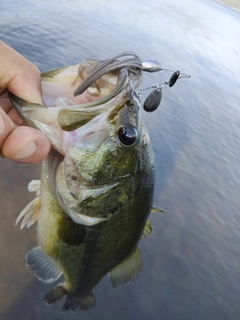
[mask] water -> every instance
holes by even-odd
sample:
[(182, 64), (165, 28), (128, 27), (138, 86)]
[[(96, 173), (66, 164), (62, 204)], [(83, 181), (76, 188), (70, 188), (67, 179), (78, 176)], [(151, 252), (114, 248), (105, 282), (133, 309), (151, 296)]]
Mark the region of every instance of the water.
[[(240, 199), (239, 195), (240, 179), (240, 150), (239, 146), (240, 124), (239, 99), (240, 77), (240, 13), (219, 3), (209, 0), (129, 1), (105, 1), (101, 0), (85, 1), (66, 1), (0, 0), (0, 37), (37, 65), (42, 71), (75, 63), (87, 58), (105, 59), (125, 50), (134, 50), (142, 59), (156, 59), (168, 68), (193, 75), (193, 79), (182, 79), (172, 88), (164, 87), (161, 108), (152, 114), (145, 114), (145, 121), (150, 133), (156, 158), (157, 178), (154, 203), (168, 210), (166, 214), (152, 214), (150, 218), (156, 232), (140, 243), (144, 264), (142, 272), (136, 281), (128, 285), (121, 285), (113, 289), (106, 276), (94, 290), (97, 298), (97, 307), (87, 312), (62, 314), (60, 310), (63, 302), (47, 307), (42, 299), (51, 287), (36, 280), (25, 266), (24, 256), (27, 251), (36, 245), (36, 229), (21, 230), (13, 225), (19, 212), (33, 197), (26, 190), (27, 183), (34, 178), (38, 178), (40, 167), (17, 164), (1, 158), (0, 176), (1, 217), (0, 232), (0, 297), (0, 320), (35, 319), (113, 319), (216, 320), (240, 320), (239, 298), (240, 294)], [(153, 75), (146, 75), (143, 87), (169, 79), (170, 74), (164, 72)]]

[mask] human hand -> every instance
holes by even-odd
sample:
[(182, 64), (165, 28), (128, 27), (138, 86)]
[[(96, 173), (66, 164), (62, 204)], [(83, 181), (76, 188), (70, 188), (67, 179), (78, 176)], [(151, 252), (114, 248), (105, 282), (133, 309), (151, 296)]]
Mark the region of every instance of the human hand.
[(42, 161), (46, 156), (50, 149), (50, 143), (46, 137), (38, 130), (25, 126), (23, 121), (13, 108), (11, 103), (8, 98), (7, 91), (8, 90), (17, 96), (27, 101), (42, 104), (41, 93), (41, 83), (40, 72), (36, 66), (0, 40), (0, 153), (5, 157), (18, 162), (27, 163), (36, 163)]

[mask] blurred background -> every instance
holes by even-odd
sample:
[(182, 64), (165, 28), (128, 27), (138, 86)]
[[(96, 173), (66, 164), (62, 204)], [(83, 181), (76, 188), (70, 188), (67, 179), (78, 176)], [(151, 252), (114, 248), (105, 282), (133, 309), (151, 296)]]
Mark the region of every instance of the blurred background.
[[(118, 1), (90, 0), (56, 0), (52, 1), (16, 0), (0, 0), (0, 38), (38, 66), (42, 71), (78, 63), (87, 58), (106, 59), (126, 50), (133, 50), (143, 59), (155, 59), (162, 63), (164, 67), (192, 75), (192, 79), (180, 79), (172, 89), (164, 85), (162, 103), (158, 110), (151, 114), (144, 112), (145, 122), (150, 134), (155, 155), (157, 172), (154, 204), (167, 210), (164, 214), (152, 214), (149, 218), (156, 232), (139, 243), (143, 259), (143, 269), (136, 281), (113, 289), (107, 276), (103, 278), (94, 290), (97, 300), (96, 308), (85, 312), (61, 314), (62, 301), (47, 307), (43, 298), (52, 286), (39, 282), (26, 267), (24, 259), (26, 252), (37, 244), (36, 226), (22, 231), (13, 225), (19, 213), (34, 196), (26, 191), (28, 182), (39, 177), (40, 165), (27, 165), (19, 164), (0, 158), (0, 271), (0, 320), (46, 319), (127, 320), (133, 319), (144, 320), (167, 319), (176, 320), (240, 320), (240, 198), (239, 194), (240, 180), (240, 113), (239, 109), (240, 75), (240, 9), (239, 1), (189, 0), (148, 0)], [(170, 73), (163, 71), (156, 74), (144, 74), (143, 88), (169, 79)], [(149, 92), (142, 96), (143, 102)]]

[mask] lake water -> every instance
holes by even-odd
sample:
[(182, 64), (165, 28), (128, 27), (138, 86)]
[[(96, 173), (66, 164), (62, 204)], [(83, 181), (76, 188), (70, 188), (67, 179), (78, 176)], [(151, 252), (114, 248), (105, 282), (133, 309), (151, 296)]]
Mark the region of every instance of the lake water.
[[(143, 59), (156, 59), (167, 68), (192, 75), (192, 79), (181, 79), (172, 88), (164, 87), (161, 108), (152, 114), (145, 113), (145, 120), (155, 152), (157, 175), (154, 203), (168, 211), (164, 214), (153, 214), (149, 218), (156, 232), (140, 243), (144, 266), (137, 280), (127, 285), (112, 287), (108, 278), (104, 277), (95, 289), (97, 307), (87, 312), (61, 314), (62, 301), (48, 307), (42, 299), (52, 286), (44, 284), (35, 279), (25, 266), (24, 257), (27, 251), (36, 245), (36, 226), (24, 231), (14, 226), (18, 213), (33, 197), (26, 190), (28, 181), (39, 177), (40, 167), (17, 164), (5, 159), (0, 159), (0, 198), (1, 202), (0, 221), (0, 320), (46, 319), (123, 320), (156, 320), (240, 320), (240, 314), (240, 147), (240, 13), (212, 0), (127, 1), (81, 0), (64, 1), (0, 0), (0, 38), (36, 64), (42, 71), (76, 63), (87, 58), (106, 59), (126, 50), (133, 50)], [(170, 73), (162, 72), (152, 75), (146, 74), (142, 87), (169, 80)]]

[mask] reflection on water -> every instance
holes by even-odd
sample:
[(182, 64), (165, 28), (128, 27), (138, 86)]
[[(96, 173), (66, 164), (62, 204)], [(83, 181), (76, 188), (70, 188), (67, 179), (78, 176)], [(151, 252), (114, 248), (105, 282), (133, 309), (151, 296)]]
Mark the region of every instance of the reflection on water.
[[(0, 37), (38, 65), (41, 71), (75, 63), (89, 57), (100, 59), (108, 58), (124, 50), (133, 50), (144, 59), (155, 59), (163, 63), (165, 67), (193, 75), (193, 79), (182, 79), (172, 88), (164, 87), (161, 108), (152, 114), (144, 114), (155, 152), (157, 168), (157, 181), (155, 195), (155, 204), (169, 210), (166, 214), (153, 214), (150, 219), (156, 232), (141, 243), (144, 267), (137, 280), (129, 285), (112, 288), (106, 276), (94, 290), (98, 299), (96, 308), (84, 314), (84, 319), (196, 319), (239, 319), (240, 273), (240, 245), (239, 188), (240, 166), (239, 129), (240, 119), (238, 94), (240, 83), (240, 32), (239, 13), (213, 1), (153, 1), (114, 2), (73, 0), (68, 2), (60, 0), (46, 4), (33, 1), (3, 0), (0, 5)], [(0, 186), (1, 204), (0, 245), (1, 251), (0, 319), (64, 319), (69, 317), (76, 319), (83, 314), (60, 314), (62, 301), (50, 307), (46, 307), (42, 299), (49, 288), (36, 280), (25, 266), (24, 256), (27, 251), (36, 245), (36, 227), (20, 231), (14, 224), (19, 211), (29, 202), (32, 196), (26, 189), (28, 181), (39, 176), (39, 167), (15, 164), (2, 158), (0, 172), (1, 176)], [(166, 80), (170, 76), (164, 72), (145, 77), (143, 87)]]

